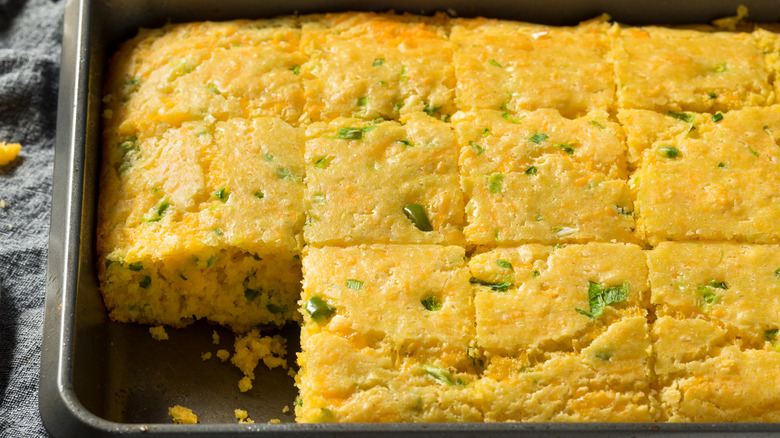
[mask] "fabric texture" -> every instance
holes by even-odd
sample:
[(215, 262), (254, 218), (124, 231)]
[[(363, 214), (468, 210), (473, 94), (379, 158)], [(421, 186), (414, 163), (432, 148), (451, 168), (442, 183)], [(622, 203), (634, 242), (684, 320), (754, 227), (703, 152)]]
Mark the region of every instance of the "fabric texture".
[(65, 1), (33, 0), (0, 0), (0, 141), (22, 143), (22, 150), (14, 162), (0, 168), (0, 200), (4, 200), (6, 208), (0, 208), (0, 438), (47, 436), (38, 412), (38, 392), (42, 328), (44, 308), (47, 247), (51, 207), (51, 196), (62, 23)]

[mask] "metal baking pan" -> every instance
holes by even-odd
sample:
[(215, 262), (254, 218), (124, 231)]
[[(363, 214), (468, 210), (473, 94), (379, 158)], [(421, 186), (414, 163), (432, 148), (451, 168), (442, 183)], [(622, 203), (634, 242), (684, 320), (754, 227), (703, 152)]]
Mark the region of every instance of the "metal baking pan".
[[(216, 328), (201, 322), (185, 330), (168, 330), (171, 339), (165, 343), (152, 340), (146, 327), (109, 321), (98, 290), (95, 270), (95, 234), (101, 93), (106, 58), (121, 41), (134, 36), (139, 27), (157, 27), (169, 22), (269, 17), (282, 14), (354, 10), (393, 10), (427, 14), (447, 10), (461, 16), (484, 16), (552, 24), (573, 24), (605, 12), (620, 22), (632, 24), (667, 24), (704, 23), (733, 13), (741, 2), (750, 8), (751, 18), (758, 21), (780, 21), (780, 4), (775, 0), (633, 0), (552, 0), (447, 1), (439, 0), (329, 0), (254, 1), (250, 0), (153, 0), (138, 1), (102, 0), (69, 0), (65, 14), (58, 114), (51, 229), (46, 290), (46, 309), (41, 361), (40, 410), (45, 427), (55, 437), (145, 434), (170, 437), (248, 434), (260, 436), (349, 435), (495, 436), (510, 435), (543, 436), (687, 436), (696, 434), (768, 436), (780, 434), (780, 424), (355, 424), (295, 424), (292, 413), (282, 414), (283, 406), (292, 406), (296, 393), (292, 379), (282, 370), (259, 372), (253, 390), (241, 394), (236, 387), (241, 371), (226, 362), (200, 360), (200, 353), (221, 348), (232, 350), (233, 334), (216, 327), (222, 338), (220, 346), (212, 345), (211, 332)], [(166, 408), (176, 403), (194, 409), (203, 425), (171, 425)], [(299, 329), (290, 325), (279, 331), (289, 339), (289, 363), (294, 363)], [(246, 409), (257, 425), (237, 424), (233, 414), (233, 408)], [(281, 420), (282, 424), (266, 424), (272, 417)]]

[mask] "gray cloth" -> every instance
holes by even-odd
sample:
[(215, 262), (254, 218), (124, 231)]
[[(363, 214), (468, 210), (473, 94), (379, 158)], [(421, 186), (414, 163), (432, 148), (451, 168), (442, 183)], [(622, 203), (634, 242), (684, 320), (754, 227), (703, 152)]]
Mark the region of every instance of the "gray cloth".
[(0, 438), (46, 436), (38, 411), (38, 387), (44, 300), (44, 290), (48, 236), (51, 206), (51, 194), (62, 19), (65, 1), (55, 2), (44, 0), (0, 0), (0, 141), (22, 143), (22, 150), (19, 157), (10, 165), (0, 166), (0, 199), (5, 200), (5, 209), (0, 208)]

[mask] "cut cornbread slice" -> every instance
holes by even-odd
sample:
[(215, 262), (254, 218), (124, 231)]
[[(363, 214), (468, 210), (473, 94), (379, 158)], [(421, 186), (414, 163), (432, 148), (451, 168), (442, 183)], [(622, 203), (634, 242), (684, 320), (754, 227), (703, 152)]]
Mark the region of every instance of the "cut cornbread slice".
[(729, 243), (662, 242), (647, 254), (652, 294), (651, 298), (659, 318), (653, 323), (654, 368), (658, 379), (659, 395), (665, 421), (729, 422), (736, 421), (779, 421), (780, 417), (775, 408), (780, 401), (776, 388), (780, 385), (775, 371), (780, 364), (780, 345), (777, 334), (780, 326), (780, 245), (744, 245)]
[(232, 117), (278, 116), (289, 123), (297, 123), (303, 107), (303, 91), (298, 75), (303, 58), (299, 48), (300, 32), (294, 19), (280, 19), (249, 21), (244, 20), (218, 23), (171, 24), (156, 30), (142, 30), (138, 36), (124, 44), (111, 60), (104, 93), (104, 118), (109, 129), (115, 129), (124, 135), (159, 133), (169, 126), (176, 127), (187, 121), (202, 120), (210, 116), (222, 120)]
[(777, 343), (775, 323), (774, 335), (767, 335), (766, 345), (751, 349), (742, 343), (741, 339), (729, 334), (717, 321), (698, 319), (678, 319), (668, 316), (663, 316), (654, 322), (652, 330), (655, 370), (659, 384), (659, 399), (662, 410), (660, 420), (678, 422), (780, 422), (780, 412), (775, 408), (780, 402), (780, 395), (776, 389), (780, 386), (780, 379), (777, 370), (780, 365), (780, 347)]
[(304, 17), (302, 47), (308, 59), (301, 69), (306, 94), (305, 117), (312, 121), (328, 121), (340, 117), (354, 117), (370, 120), (377, 118), (398, 119), (406, 113), (424, 111), (435, 118), (446, 118), (455, 112), (454, 97), (455, 78), (452, 63), (453, 44), (448, 41), (445, 28), (446, 16), (440, 14), (430, 18), (408, 15), (364, 13), (346, 13)]
[(237, 330), (246, 330), (257, 324), (282, 324), (294, 316), (300, 281), (301, 230), (303, 223), (303, 132), (278, 119), (261, 118), (253, 120), (235, 119), (217, 123), (188, 122), (157, 137), (132, 137), (105, 144), (99, 208), (98, 247), (98, 273), (104, 298), (111, 317), (116, 320), (182, 326), (198, 318), (206, 318)]
[(764, 345), (766, 332), (777, 328), (780, 324), (780, 245), (742, 245), (729, 243), (663, 242), (648, 253), (652, 299), (657, 315), (693, 318), (705, 318), (717, 321), (734, 336), (739, 336), (746, 345)]
[(487, 109), (516, 111), (554, 108), (567, 117), (577, 117), (592, 110), (609, 110), (613, 108), (614, 94), (614, 73), (611, 61), (611, 47), (608, 37), (610, 25), (601, 18), (584, 23), (577, 27), (555, 27), (478, 18), (454, 20), (450, 38), (457, 46), (454, 59), (457, 81), (457, 103), (459, 109)]
[(659, 414), (654, 392), (650, 386), (652, 375), (650, 364), (650, 341), (646, 320), (642, 315), (624, 318), (612, 324), (587, 347), (579, 351), (546, 352), (538, 356), (493, 357), (483, 377), (475, 386), (482, 399), (485, 421), (513, 421), (536, 422), (552, 421), (587, 422), (641, 422), (654, 421)]
[[(668, 163), (670, 158), (680, 161), (688, 160), (698, 162), (704, 159), (721, 163), (727, 167), (748, 168), (765, 165), (776, 161), (780, 155), (777, 144), (780, 140), (780, 105), (766, 107), (754, 107), (716, 114), (681, 112), (669, 112), (664, 114), (645, 110), (621, 110), (618, 116), (626, 132), (629, 160), (637, 167), (654, 163)], [(667, 150), (660, 149), (666, 146), (675, 146), (680, 152), (671, 158)]]
[[(636, 193), (637, 227), (639, 235), (652, 244), (665, 240), (731, 240), (760, 243), (780, 243), (780, 223), (776, 219), (780, 213), (780, 151), (776, 142), (780, 137), (780, 108), (775, 106), (767, 108), (748, 108), (723, 114), (672, 113), (666, 116), (648, 111), (620, 112), (627, 131), (630, 154), (640, 167), (631, 182)], [(651, 135), (652, 129), (663, 127)]]
[(304, 230), (305, 241), (311, 245), (343, 246), (364, 243), (417, 243), (462, 244), (463, 200), (457, 169), (457, 150), (453, 135), (448, 125), (423, 114), (410, 115), (403, 125), (397, 122), (368, 123), (355, 119), (337, 119), (330, 123), (314, 123), (307, 128), (305, 158), (307, 167), (306, 182), (306, 206), (308, 218)]
[(301, 334), (303, 341), (317, 333), (326, 332), (351, 340), (354, 344), (373, 348), (379, 344), (387, 345), (395, 355), (413, 357), (422, 362), (436, 360), (439, 365), (467, 371), (475, 365), (468, 352), (474, 337), (474, 315), (469, 275), (465, 260), (465, 251), (462, 247), (427, 245), (385, 245), (377, 244), (342, 248), (328, 247), (322, 248), (306, 247), (303, 263), (304, 279), (301, 311), (305, 319)]
[(611, 178), (627, 178), (626, 170), (624, 137), (619, 124), (610, 121), (607, 112), (592, 112), (574, 120), (564, 118), (556, 110), (544, 109), (519, 114), (490, 110), (481, 110), (458, 113), (452, 120), (457, 132), (460, 149), (460, 168), (462, 174), (471, 176), (497, 173), (524, 172), (540, 157), (547, 154), (559, 154), (571, 159), (577, 167), (599, 172)]
[[(482, 416), (473, 388), (477, 375), (451, 370), (443, 367), (434, 360), (421, 362), (413, 358), (401, 358), (384, 343), (373, 347), (356, 343), (354, 338), (347, 338), (327, 332), (319, 332), (306, 338), (298, 357), (301, 370), (295, 377), (300, 391), (300, 401), (296, 405), (296, 418), (298, 422), (431, 422), (482, 421)], [(417, 334), (425, 336), (425, 332), (417, 328)]]
[(569, 156), (549, 154), (535, 159), (525, 172), (504, 174), (498, 173), (482, 176), (463, 177), (462, 182), (467, 202), (466, 206), (467, 224), (464, 230), (468, 244), (491, 246), (530, 243), (584, 243), (590, 241), (636, 242), (633, 232), (634, 226), (633, 207), (628, 186), (624, 180), (606, 178), (603, 174), (579, 167)]
[(648, 287), (644, 253), (638, 246), (629, 244), (590, 243), (585, 245), (571, 245), (556, 249), (540, 245), (526, 245), (514, 248), (501, 248), (475, 255), (468, 264), (476, 292), (475, 299), (478, 343), (488, 354), (506, 356), (532, 355), (558, 350), (578, 349), (587, 345), (613, 322), (623, 317), (646, 315)]
[(774, 99), (774, 91), (770, 83), (770, 75), (765, 63), (765, 56), (751, 33), (704, 32), (653, 27), (639, 28), (623, 28), (614, 40), (614, 53), (618, 103), (618, 108), (637, 108), (662, 112), (675, 111), (714, 112), (771, 104)]

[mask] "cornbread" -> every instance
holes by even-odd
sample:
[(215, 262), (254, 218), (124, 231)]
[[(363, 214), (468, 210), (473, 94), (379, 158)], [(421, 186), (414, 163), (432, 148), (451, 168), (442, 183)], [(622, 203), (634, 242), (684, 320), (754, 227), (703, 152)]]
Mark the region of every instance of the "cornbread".
[(533, 242), (547, 244), (570, 243), (583, 243), (591, 241), (622, 242), (636, 242), (634, 235), (634, 210), (628, 186), (624, 180), (610, 179), (599, 173), (580, 168), (568, 157), (552, 154), (536, 159), (526, 172), (494, 173), (488, 175), (463, 177), (462, 182), (467, 202), (466, 206), (467, 224), (464, 230), (468, 243), (483, 246), (514, 245)]
[(622, 28), (617, 38), (613, 39), (618, 108), (654, 110), (663, 113), (668, 111), (723, 112), (750, 106), (761, 106), (773, 103), (775, 99), (775, 91), (771, 83), (766, 57), (753, 33), (700, 32), (693, 30), (673, 29), (654, 27), (632, 28)]
[(454, 97), (455, 79), (452, 57), (454, 46), (447, 38), (446, 17), (442, 13), (430, 18), (411, 15), (403, 15), (364, 13), (346, 13), (308, 16), (302, 18), (302, 49), (308, 60), (300, 67), (305, 91), (305, 119), (314, 122), (320, 121), (327, 122), (339, 117), (350, 117), (371, 120), (378, 118), (397, 120), (405, 114), (423, 111), (433, 117), (445, 119), (455, 113)]
[(239, 383), (239, 388), (241, 392), (245, 392), (252, 388), (252, 382), (255, 378), (254, 371), (261, 360), (269, 370), (280, 366), (287, 370), (287, 364), (285, 357), (287, 353), (286, 340), (282, 337), (278, 335), (272, 336), (262, 336), (256, 328), (245, 335), (237, 336), (234, 343), (235, 354), (231, 357), (231, 362), (240, 369), (245, 376)]
[[(365, 243), (418, 243), (463, 244), (463, 196), (460, 189), (457, 164), (458, 153), (454, 137), (448, 125), (422, 113), (410, 114), (403, 124), (392, 121), (374, 123), (351, 119), (337, 119), (329, 123), (310, 124), (306, 133), (306, 192), (305, 199), (307, 219), (304, 228), (304, 238), (308, 244), (318, 246), (324, 245), (343, 246)], [(417, 210), (409, 211), (414, 204)]]
[(611, 60), (610, 26), (602, 17), (575, 27), (556, 27), (481, 18), (454, 20), (450, 38), (457, 47), (454, 58), (457, 82), (457, 105), (460, 110), (489, 109), (514, 112), (549, 108), (554, 109), (567, 117), (576, 117), (594, 110), (610, 111), (614, 108), (614, 73)]
[(648, 294), (647, 273), (644, 253), (636, 245), (591, 243), (586, 245), (572, 245), (558, 249), (540, 245), (528, 245), (512, 248), (502, 248), (475, 255), (469, 263), (474, 285), (478, 344), (485, 351), (489, 364), (476, 389), (482, 396), (485, 421), (507, 421), (515, 419), (526, 421), (653, 421), (657, 415), (655, 395), (651, 388), (650, 343), (646, 318)]
[(304, 322), (302, 329), (302, 350), (298, 359), (301, 369), (296, 378), (303, 403), (295, 408), (299, 421), (383, 421), (477, 421), (482, 418), (469, 385), (476, 379), (474, 355), (474, 311), (464, 250), (458, 247), (423, 245), (377, 245), (340, 248), (308, 248), (304, 258), (304, 285), (301, 303)]
[(104, 114), (106, 130), (122, 136), (161, 134), (167, 127), (176, 127), (186, 122), (203, 120), (213, 117), (222, 121), (232, 118), (278, 117), (292, 124), (297, 123), (303, 109), (303, 88), (297, 73), (305, 58), (300, 50), (300, 31), (294, 18), (279, 18), (268, 20), (171, 24), (160, 29), (142, 30), (139, 35), (123, 44), (110, 61), (104, 96)]
[[(202, 318), (238, 331), (232, 355), (225, 347), (214, 354), (242, 370), (238, 391), (252, 390), (258, 364), (287, 369), (300, 392), (294, 408), (298, 422), (520, 421), (535, 422), (780, 421), (780, 381), (774, 376), (780, 363), (780, 110), (780, 39), (773, 24), (752, 28), (741, 9), (735, 18), (686, 29), (619, 26), (603, 16), (570, 28), (495, 20), (354, 12), (213, 23), (170, 24), (158, 30), (145, 30), (121, 47), (109, 65), (104, 101), (103, 160), (97, 237), (99, 281), (112, 320), (152, 324), (151, 336), (166, 337), (164, 325), (180, 327)], [(260, 330), (302, 320), (298, 373), (286, 364), (286, 339)], [(234, 410), (238, 422), (251, 422), (246, 411)], [(178, 406), (176, 419), (195, 417)]]
[(19, 153), (21, 149), (21, 144), (17, 143), (12, 143), (0, 142), (0, 166), (8, 164), (15, 160)]
[(632, 185), (636, 192), (637, 226), (639, 234), (652, 245), (667, 240), (730, 240), (754, 243), (780, 243), (780, 223), (776, 220), (780, 212), (780, 150), (776, 142), (780, 137), (780, 106), (764, 108), (752, 108), (716, 114), (671, 113), (664, 115), (647, 111), (624, 111), (620, 115), (628, 134), (630, 151), (640, 167), (633, 177)]
[(169, 413), (174, 423), (185, 424), (195, 424), (198, 422), (198, 418), (191, 409), (178, 405), (174, 405), (168, 409)]
[(162, 324), (181, 327), (198, 318), (205, 318), (238, 330), (247, 330), (258, 324), (281, 324), (292, 318), (299, 292), (301, 236), (303, 221), (302, 132), (275, 118), (236, 119), (225, 122), (186, 122), (179, 128), (170, 128), (161, 136), (127, 139), (121, 143), (108, 143), (103, 167), (98, 236), (99, 257), (98, 272), (106, 305), (115, 320)]
[(780, 326), (780, 247), (776, 245), (743, 245), (731, 243), (708, 244), (663, 242), (648, 253), (649, 276), (652, 287), (652, 301), (660, 318), (653, 324), (652, 335), (663, 420), (724, 422), (743, 421), (780, 421), (780, 416), (774, 407), (780, 400), (780, 394), (776, 389), (780, 383), (774, 372), (780, 364), (780, 344), (777, 333)]

